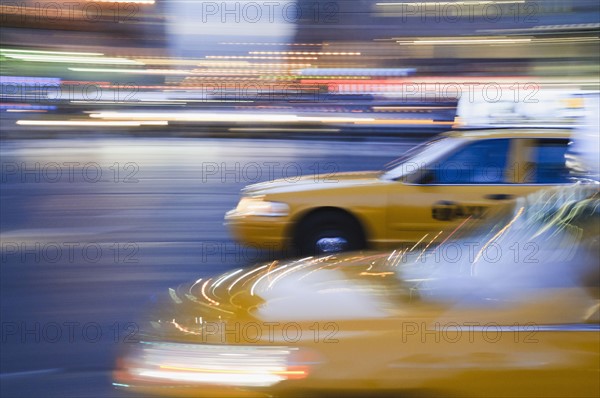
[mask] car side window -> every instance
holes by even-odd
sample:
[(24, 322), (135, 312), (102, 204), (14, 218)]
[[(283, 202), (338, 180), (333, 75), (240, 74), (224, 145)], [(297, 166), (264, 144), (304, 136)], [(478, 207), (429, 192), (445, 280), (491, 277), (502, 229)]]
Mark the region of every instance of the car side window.
[(569, 139), (539, 139), (534, 141), (534, 150), (532, 155), (535, 167), (535, 173), (533, 177), (533, 182), (542, 184), (549, 183), (564, 183), (568, 182), (569, 175), (569, 171), (566, 165), (565, 155), (567, 151), (569, 143)]
[(434, 168), (434, 174), (431, 183), (438, 184), (501, 184), (506, 182), (505, 173), (509, 149), (510, 139), (490, 139), (476, 142), (463, 147), (443, 161)]

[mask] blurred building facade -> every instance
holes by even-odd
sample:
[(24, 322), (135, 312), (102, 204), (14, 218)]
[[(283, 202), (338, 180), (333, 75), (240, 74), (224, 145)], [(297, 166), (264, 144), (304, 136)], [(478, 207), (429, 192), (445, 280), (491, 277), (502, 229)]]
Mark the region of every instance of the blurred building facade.
[[(398, 2), (391, 0), (298, 0), (303, 17), (298, 19), (295, 43), (324, 43), (328, 52), (360, 51), (361, 59), (345, 58), (346, 64), (394, 67), (416, 67), (421, 74), (498, 74), (503, 75), (526, 74), (567, 76), (571, 74), (597, 74), (599, 59), (600, 2), (592, 0), (554, 1), (527, 1), (523, 0), (495, 1), (440, 1)], [(321, 59), (323, 65), (330, 66), (340, 59)]]

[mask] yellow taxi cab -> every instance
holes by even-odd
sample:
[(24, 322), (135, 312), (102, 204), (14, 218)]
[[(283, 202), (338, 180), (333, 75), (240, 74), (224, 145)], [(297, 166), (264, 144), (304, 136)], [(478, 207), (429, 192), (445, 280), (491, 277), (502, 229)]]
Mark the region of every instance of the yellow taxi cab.
[(236, 240), (251, 246), (279, 249), (294, 247), (302, 254), (327, 253), (368, 248), (377, 249), (396, 247), (405, 243), (424, 242), (438, 243), (450, 238), (457, 229), (489, 225), (490, 220), (503, 212), (512, 210), (514, 199), (551, 186), (570, 183), (570, 173), (565, 163), (565, 155), (570, 142), (570, 131), (555, 129), (488, 129), (448, 132), (410, 150), (384, 171), (339, 174), (329, 178), (306, 176), (296, 181), (278, 180), (247, 186), (237, 207), (226, 214), (225, 219)]
[[(201, 397), (205, 396), (310, 397), (318, 396), (577, 397), (597, 396), (600, 389), (600, 293), (598, 265), (600, 202), (597, 192), (578, 201), (570, 200), (580, 187), (554, 188), (553, 204), (542, 196), (529, 200), (530, 205), (499, 222), (504, 234), (492, 236), (500, 256), (480, 254), (488, 246), (481, 245), (476, 256), (463, 255), (450, 261), (443, 248), (457, 245), (451, 241), (428, 250), (332, 254), (232, 270), (170, 289), (164, 300), (143, 325), (139, 343), (131, 344), (122, 355), (114, 374), (116, 387), (146, 395)], [(531, 243), (538, 248), (533, 259), (515, 255), (512, 249), (515, 241)]]

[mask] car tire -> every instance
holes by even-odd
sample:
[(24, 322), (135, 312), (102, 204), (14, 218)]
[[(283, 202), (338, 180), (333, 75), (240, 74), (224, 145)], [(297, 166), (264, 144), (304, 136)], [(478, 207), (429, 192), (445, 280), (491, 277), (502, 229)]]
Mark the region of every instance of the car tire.
[(363, 231), (358, 221), (348, 214), (334, 211), (320, 211), (312, 214), (299, 223), (295, 237), (295, 246), (300, 255), (313, 255), (328, 254), (340, 252), (360, 250), (366, 248), (366, 243)]

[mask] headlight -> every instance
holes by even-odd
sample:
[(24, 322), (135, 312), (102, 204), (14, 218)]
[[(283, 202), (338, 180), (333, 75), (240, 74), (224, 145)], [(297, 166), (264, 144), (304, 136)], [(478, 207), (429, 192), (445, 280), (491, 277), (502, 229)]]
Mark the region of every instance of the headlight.
[(242, 198), (234, 212), (238, 216), (255, 216), (278, 217), (287, 216), (289, 213), (289, 207), (286, 203), (265, 201), (260, 198)]
[(222, 345), (169, 343), (165, 342), (141, 342), (127, 357), (120, 361), (121, 371), (121, 379), (117, 379), (121, 385), (134, 381), (144, 381), (156, 383), (193, 384), (204, 384), (243, 387), (267, 387), (286, 380), (302, 379), (307, 377), (316, 357), (311, 350), (287, 347), (271, 346)]

